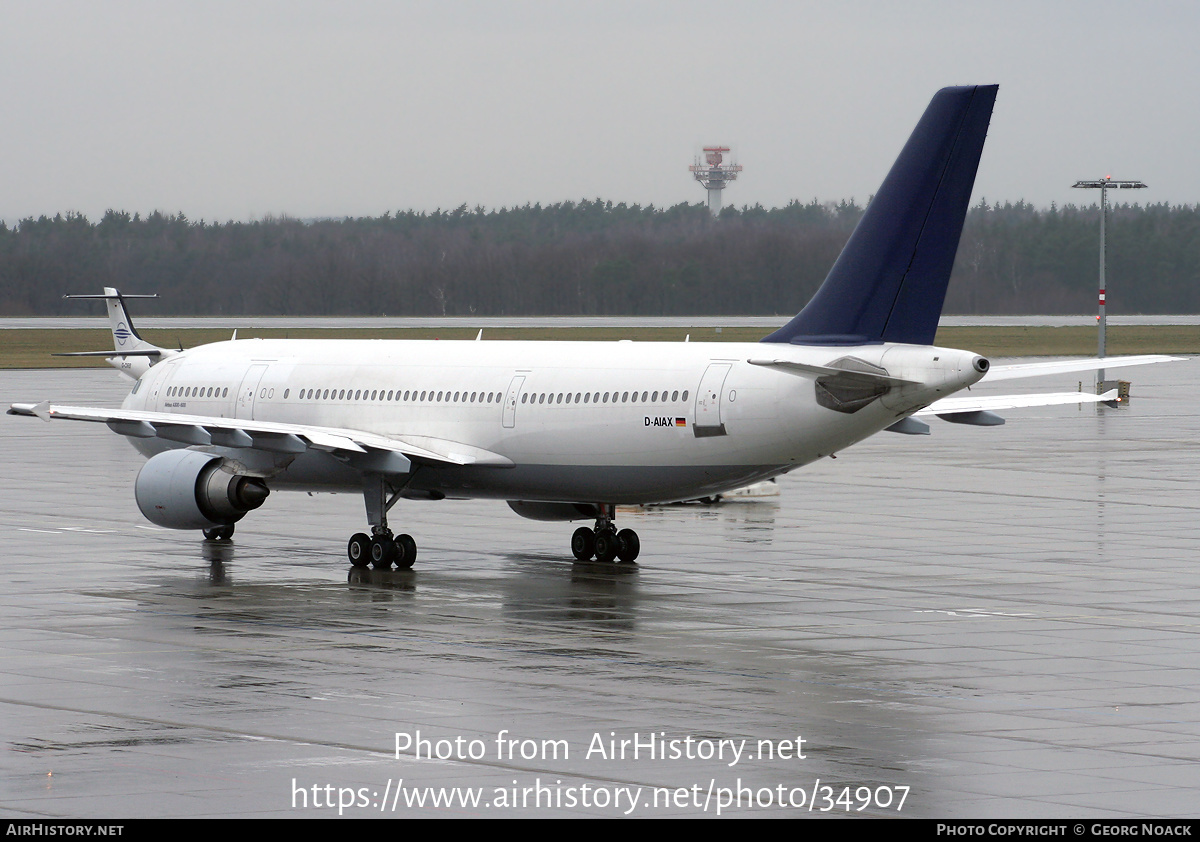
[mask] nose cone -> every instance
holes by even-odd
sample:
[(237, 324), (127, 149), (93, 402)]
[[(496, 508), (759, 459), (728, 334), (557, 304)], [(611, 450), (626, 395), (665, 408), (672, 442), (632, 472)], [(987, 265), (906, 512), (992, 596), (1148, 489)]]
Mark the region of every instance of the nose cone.
[(242, 510), (249, 511), (257, 508), (263, 504), (270, 492), (266, 485), (259, 478), (241, 477), (236, 483), (236, 488), (234, 492), (235, 499), (233, 502)]

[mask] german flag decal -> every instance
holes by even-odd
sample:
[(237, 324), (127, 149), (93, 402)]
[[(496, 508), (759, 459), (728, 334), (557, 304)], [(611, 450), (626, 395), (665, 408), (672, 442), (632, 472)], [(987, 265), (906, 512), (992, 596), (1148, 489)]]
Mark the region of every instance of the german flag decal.
[(675, 420), (675, 427), (686, 427), (687, 425), (686, 419), (678, 416)]

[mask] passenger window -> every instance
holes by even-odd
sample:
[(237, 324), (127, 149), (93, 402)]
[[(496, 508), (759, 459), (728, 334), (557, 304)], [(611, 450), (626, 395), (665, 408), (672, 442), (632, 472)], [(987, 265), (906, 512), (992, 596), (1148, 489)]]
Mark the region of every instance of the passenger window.
[(682, 394), (681, 399), (685, 401), (688, 399), (688, 391), (684, 390)]
[(679, 394), (678, 390), (676, 390), (672, 392), (671, 400), (673, 401), (673, 402), (678, 400), (679, 396)]
[[(285, 393), (284, 391), (283, 397), (286, 401), (289, 395), (290, 389), (285, 389)], [(210, 393), (211, 395), (211, 391), (210, 389)]]

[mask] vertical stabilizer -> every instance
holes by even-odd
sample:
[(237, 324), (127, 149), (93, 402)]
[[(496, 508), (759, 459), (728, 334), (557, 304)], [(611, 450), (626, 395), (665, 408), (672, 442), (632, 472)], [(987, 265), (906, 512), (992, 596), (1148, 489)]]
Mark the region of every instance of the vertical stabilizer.
[(157, 295), (122, 295), (117, 289), (105, 287), (103, 294), (65, 295), (65, 299), (81, 299), (104, 300), (107, 308), (114, 351), (97, 351), (54, 354), (54, 356), (104, 356), (107, 362), (123, 374), (135, 380), (157, 362), (176, 353), (149, 343), (139, 335), (129, 315), (124, 302), (126, 298), (157, 298)]
[(157, 295), (122, 295), (117, 289), (105, 287), (102, 295), (64, 295), (65, 299), (100, 299), (106, 302), (115, 355), (128, 354), (135, 351), (144, 354), (148, 352), (163, 350), (144, 340), (138, 333), (124, 303), (126, 298), (157, 298)]
[(762, 341), (804, 344), (860, 344), (879, 341), (931, 345), (936, 332), (998, 86), (945, 87), (935, 95), (821, 287), (797, 317)]

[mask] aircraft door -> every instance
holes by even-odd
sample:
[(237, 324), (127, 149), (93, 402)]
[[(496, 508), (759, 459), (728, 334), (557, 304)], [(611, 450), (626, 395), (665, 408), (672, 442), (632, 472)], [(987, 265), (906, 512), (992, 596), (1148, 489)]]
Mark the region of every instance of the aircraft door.
[(511, 382), (506, 394), (503, 415), (503, 427), (512, 429), (515, 425), (515, 415), (517, 403), (522, 390), (525, 375), (516, 375)]
[(255, 396), (258, 386), (268, 367), (268, 364), (254, 364), (248, 370), (242, 381), (235, 408), (235, 417), (253, 421)]
[(179, 365), (179, 361), (172, 361), (165, 366), (161, 376), (155, 379), (152, 395), (147, 396), (146, 407), (152, 409), (160, 411), (169, 411), (167, 396), (169, 386)]
[(696, 395), (695, 419), (693, 425), (694, 437), (722, 436), (727, 434), (721, 415), (722, 392), (725, 380), (732, 366), (732, 363), (711, 363), (704, 373)]

